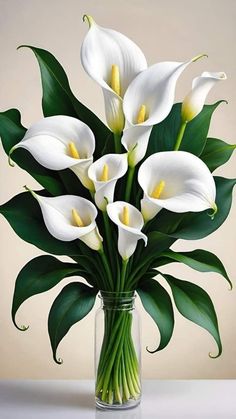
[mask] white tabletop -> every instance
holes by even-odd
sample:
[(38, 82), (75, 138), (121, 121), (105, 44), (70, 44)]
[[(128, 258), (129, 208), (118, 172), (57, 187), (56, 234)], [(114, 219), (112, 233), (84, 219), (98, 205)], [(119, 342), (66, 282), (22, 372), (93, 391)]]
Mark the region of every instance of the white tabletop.
[(58, 419), (62, 418), (67, 419), (73, 418), (80, 419), (156, 419), (169, 418), (190, 419), (194, 418), (209, 419), (221, 419), (236, 418), (236, 380), (175, 380), (171, 381), (163, 380), (149, 380), (143, 382), (143, 396), (141, 405), (136, 408), (121, 412), (101, 411), (94, 407), (93, 381), (55, 380), (46, 381), (40, 380), (9, 380), (0, 382), (0, 419), (39, 419), (43, 418)]

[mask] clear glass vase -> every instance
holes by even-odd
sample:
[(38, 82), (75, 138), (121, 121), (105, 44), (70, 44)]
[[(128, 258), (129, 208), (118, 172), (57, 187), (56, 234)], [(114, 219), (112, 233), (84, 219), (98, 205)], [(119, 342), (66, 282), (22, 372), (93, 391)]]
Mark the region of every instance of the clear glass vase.
[(106, 292), (100, 291), (101, 307), (96, 311), (95, 324), (95, 363), (96, 385), (96, 404), (98, 408), (113, 409), (126, 409), (134, 407), (140, 403), (141, 395), (141, 382), (140, 378), (141, 368), (140, 322), (139, 318), (135, 305), (135, 295), (133, 291), (116, 293), (114, 292)]

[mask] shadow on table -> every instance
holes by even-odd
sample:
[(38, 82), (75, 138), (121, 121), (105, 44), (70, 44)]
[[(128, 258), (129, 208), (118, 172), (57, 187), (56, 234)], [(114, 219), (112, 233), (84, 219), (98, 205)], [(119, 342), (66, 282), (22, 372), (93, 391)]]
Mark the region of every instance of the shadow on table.
[(77, 391), (69, 386), (68, 389), (61, 388), (55, 384), (55, 386), (44, 388), (43, 381), (42, 383), (38, 382), (37, 388), (34, 386), (30, 386), (30, 383), (23, 383), (20, 381), (19, 383), (15, 382), (5, 382), (3, 387), (1, 387), (1, 406), (8, 405), (14, 400), (14, 401), (19, 407), (36, 405), (40, 406), (56, 406), (85, 409), (90, 410), (94, 408), (94, 396), (93, 392), (84, 392), (79, 389), (79, 385)]
[[(180, 380), (181, 385), (177, 385), (177, 381), (169, 381), (161, 380), (150, 386), (150, 380), (149, 384), (144, 382), (143, 389), (144, 397), (140, 407), (124, 411), (106, 411), (95, 409), (94, 398), (94, 393), (78, 387), (69, 385), (61, 386), (61, 383), (53, 382), (45, 387), (45, 383), (39, 380), (36, 387), (29, 382), (25, 381), (14, 382), (10, 381), (5, 381), (1, 388), (1, 407), (6, 407), (12, 404), (12, 400), (20, 408), (22, 407), (29, 408), (37, 406), (42, 408), (53, 407), (67, 407), (71, 409), (89, 411), (93, 410), (96, 419), (141, 419), (142, 415), (142, 410), (148, 410), (149, 406), (156, 406), (158, 412), (158, 406), (169, 402), (171, 398), (181, 397), (183, 394), (187, 397), (192, 390), (189, 382)], [(158, 418), (158, 413), (154, 413), (156, 415), (151, 417)]]
[[(151, 379), (148, 383), (144, 381), (143, 386), (143, 399), (140, 405), (133, 409), (127, 410), (108, 411), (96, 409), (95, 419), (153, 419), (160, 419), (164, 416), (159, 416), (158, 411), (159, 406), (160, 408), (160, 403), (169, 404), (172, 399), (183, 395), (184, 394), (188, 395), (191, 390), (191, 385), (186, 381), (180, 381), (182, 385), (176, 385), (176, 381), (163, 380), (155, 381), (155, 385), (151, 384)], [(143, 411), (145, 412), (143, 415)]]

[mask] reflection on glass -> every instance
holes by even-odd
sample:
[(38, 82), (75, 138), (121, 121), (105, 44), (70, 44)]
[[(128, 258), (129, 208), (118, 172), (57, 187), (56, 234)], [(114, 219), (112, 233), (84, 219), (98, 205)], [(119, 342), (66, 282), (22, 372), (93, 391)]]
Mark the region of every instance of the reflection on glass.
[(115, 411), (111, 410), (101, 410), (97, 408), (96, 411), (95, 415), (95, 419), (141, 419), (142, 417), (141, 411), (141, 407), (140, 405), (134, 408), (129, 410), (118, 411), (120, 410)]

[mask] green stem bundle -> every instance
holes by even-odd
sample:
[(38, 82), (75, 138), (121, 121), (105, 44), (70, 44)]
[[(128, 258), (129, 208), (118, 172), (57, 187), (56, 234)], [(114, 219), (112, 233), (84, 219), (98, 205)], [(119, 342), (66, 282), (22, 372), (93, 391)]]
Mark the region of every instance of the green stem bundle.
[(104, 252), (103, 247), (99, 252), (99, 253), (101, 257), (106, 274), (106, 278), (108, 279), (108, 285), (111, 292), (113, 289), (113, 285), (112, 274), (106, 254)]
[(103, 343), (101, 351), (97, 373), (96, 388), (96, 397), (103, 403), (109, 405), (114, 404), (123, 404), (131, 400), (139, 399), (141, 390), (139, 374), (139, 365), (137, 356), (131, 334), (132, 320), (132, 313), (128, 310), (119, 309), (110, 309), (104, 310), (105, 314), (105, 329)]

